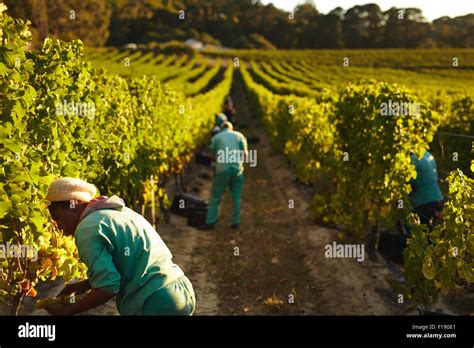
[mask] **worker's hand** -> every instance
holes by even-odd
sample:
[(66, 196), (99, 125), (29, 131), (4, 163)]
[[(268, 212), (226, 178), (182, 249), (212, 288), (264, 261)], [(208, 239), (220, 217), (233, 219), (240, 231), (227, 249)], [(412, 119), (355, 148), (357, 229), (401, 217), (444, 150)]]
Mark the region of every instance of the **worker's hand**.
[(59, 296), (64, 295), (69, 295), (74, 293), (77, 294), (81, 294), (87, 291), (91, 288), (90, 284), (88, 280), (84, 280), (79, 282), (67, 284), (64, 288), (60, 293)]
[(45, 310), (51, 315), (58, 316), (67, 316), (72, 314), (69, 307), (65, 305), (59, 304), (50, 304), (45, 306)]

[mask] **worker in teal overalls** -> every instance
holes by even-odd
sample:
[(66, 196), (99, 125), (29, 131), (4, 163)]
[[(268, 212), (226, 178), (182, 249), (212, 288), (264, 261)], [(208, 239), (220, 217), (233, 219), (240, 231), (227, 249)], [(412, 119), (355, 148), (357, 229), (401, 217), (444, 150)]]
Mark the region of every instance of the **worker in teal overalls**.
[[(413, 207), (414, 211), (420, 219), (420, 222), (428, 226), (430, 230), (433, 228), (433, 223), (440, 217), (443, 206), (443, 195), (438, 184), (438, 176), (435, 159), (427, 150), (419, 160), (416, 154), (411, 154), (411, 162), (415, 165), (415, 169), (417, 174), (416, 178), (410, 181), (412, 189), (409, 197)], [(403, 265), (404, 261), (403, 250), (406, 248), (407, 240), (410, 236), (410, 226), (404, 221), (400, 221), (396, 224), (400, 235), (382, 232), (379, 241), (378, 250), (386, 259), (401, 265)]]
[(197, 227), (202, 230), (212, 230), (217, 220), (219, 204), (227, 186), (229, 187), (233, 203), (231, 226), (234, 229), (238, 229), (240, 224), (240, 217), (241, 195), (243, 187), (244, 177), (243, 173), (244, 171), (243, 162), (248, 153), (247, 141), (244, 135), (239, 132), (233, 130), (232, 124), (225, 120), (221, 125), (222, 131), (212, 137), (210, 146), (216, 160), (215, 165), (216, 172), (214, 176), (210, 204), (206, 218), (206, 224)]
[(45, 309), (52, 315), (72, 315), (83, 312), (103, 304), (116, 296), (118, 311), (123, 315), (192, 315), (195, 308), (195, 296), (192, 285), (180, 267), (172, 261), (172, 254), (156, 231), (143, 216), (126, 207), (122, 199), (116, 196), (108, 197), (104, 196), (96, 197), (96, 190), (95, 186), (76, 178), (62, 178), (56, 180), (50, 185), (46, 199), (51, 202), (48, 208), (51, 215), (65, 235), (74, 236), (76, 243), (79, 257), (88, 267), (87, 274), (88, 278), (82, 281), (68, 284), (62, 291), (63, 295), (87, 293), (71, 305), (53, 304), (47, 305)]
[(440, 215), (443, 205), (443, 195), (438, 184), (438, 176), (436, 162), (434, 158), (430, 152), (426, 151), (420, 160), (414, 153), (411, 157), (411, 160), (415, 167), (417, 175), (416, 179), (411, 180), (412, 191), (409, 196), (415, 212), (420, 218), (420, 222), (427, 225), (431, 228), (433, 223)]

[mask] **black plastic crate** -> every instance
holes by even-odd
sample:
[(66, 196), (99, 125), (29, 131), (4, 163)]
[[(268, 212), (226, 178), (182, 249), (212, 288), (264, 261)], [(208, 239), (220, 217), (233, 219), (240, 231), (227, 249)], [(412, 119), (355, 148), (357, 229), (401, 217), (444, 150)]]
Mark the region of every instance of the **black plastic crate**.
[(211, 167), (212, 162), (212, 158), (211, 155), (206, 154), (198, 152), (195, 156), (195, 160), (196, 164), (205, 166), (210, 167)]
[(179, 192), (175, 194), (170, 211), (173, 214), (183, 216), (187, 216), (190, 209), (197, 208), (207, 208), (208, 204), (206, 201), (198, 197), (194, 196), (184, 193)]
[(188, 226), (197, 227), (205, 224), (206, 220), (207, 210), (207, 208), (203, 207), (193, 207), (195, 208), (190, 208), (187, 213), (187, 222)]
[(402, 234), (393, 234), (386, 232), (382, 232), (379, 239), (378, 248), (379, 252), (387, 259), (398, 264), (403, 264), (403, 251), (406, 246), (407, 236)]
[(247, 138), (247, 143), (250, 144), (259, 144), (260, 142), (260, 138), (257, 136), (251, 136)]

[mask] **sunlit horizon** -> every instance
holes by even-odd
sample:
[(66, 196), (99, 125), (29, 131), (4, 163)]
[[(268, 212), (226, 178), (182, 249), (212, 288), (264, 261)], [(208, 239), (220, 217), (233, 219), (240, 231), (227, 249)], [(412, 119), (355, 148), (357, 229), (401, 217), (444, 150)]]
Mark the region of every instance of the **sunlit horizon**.
[[(445, 16), (453, 17), (465, 15), (470, 13), (474, 13), (474, 1), (456, 0), (445, 1), (441, 0), (436, 1), (416, 0), (341, 0), (337, 1), (331, 0), (313, 0), (318, 11), (325, 14), (337, 7), (341, 7), (346, 10), (356, 5), (360, 5), (372, 3), (377, 3), (384, 12), (392, 7), (413, 7), (421, 9), (425, 18), (431, 21), (440, 17)], [(273, 3), (277, 7), (287, 11), (292, 11), (298, 4), (306, 2), (303, 0), (261, 0), (263, 4)]]

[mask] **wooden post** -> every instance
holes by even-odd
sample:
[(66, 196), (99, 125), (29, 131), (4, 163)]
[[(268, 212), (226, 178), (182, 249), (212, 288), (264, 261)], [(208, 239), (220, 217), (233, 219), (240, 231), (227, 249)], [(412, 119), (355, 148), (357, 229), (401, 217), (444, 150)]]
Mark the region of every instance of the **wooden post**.
[(183, 172), (182, 170), (179, 174), (181, 186), (181, 188), (185, 193), (187, 190), (187, 186), (185, 181), (184, 179)]
[[(163, 196), (159, 196), (158, 198), (159, 204), (159, 209), (160, 213), (162, 213), (164, 217), (165, 223), (168, 224), (170, 223), (170, 215), (168, 211), (165, 206), (164, 198)], [(165, 195), (167, 195), (166, 188), (166, 184), (169, 178), (165, 177), (161, 185), (164, 189), (165, 191)]]
[(370, 224), (369, 215), (369, 211), (366, 209), (364, 212), (365, 234), (365, 236), (366, 250), (370, 260), (373, 261), (377, 261), (376, 254), (376, 246), (378, 234), (378, 230), (377, 225), (373, 226)]
[(179, 179), (177, 174), (174, 175), (175, 181), (175, 193), (180, 192)]

